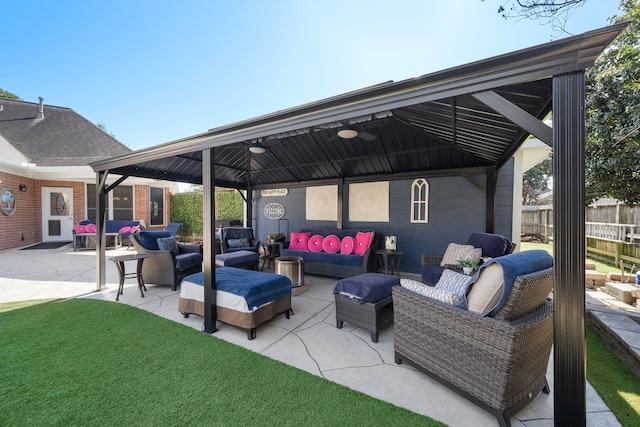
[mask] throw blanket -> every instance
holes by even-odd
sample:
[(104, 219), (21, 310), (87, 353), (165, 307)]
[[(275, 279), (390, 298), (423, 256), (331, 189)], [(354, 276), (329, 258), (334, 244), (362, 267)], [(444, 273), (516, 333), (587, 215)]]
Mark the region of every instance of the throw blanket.
[[(291, 295), (291, 281), (288, 277), (274, 274), (242, 269), (231, 267), (220, 267), (215, 270), (216, 282), (216, 289), (230, 293), (244, 298), (249, 308), (254, 310), (262, 305), (290, 295)], [(201, 272), (186, 277), (184, 280), (203, 286), (204, 286), (204, 274)]]
[(366, 273), (364, 274), (343, 279), (337, 282), (333, 292), (335, 294), (346, 294), (354, 297), (349, 300), (358, 303), (367, 302), (375, 303), (392, 295), (392, 287), (400, 284), (400, 280), (399, 276), (388, 275), (376, 273)]
[[(531, 250), (503, 256), (495, 258), (481, 265), (476, 273), (469, 281), (467, 287), (467, 292), (473, 284), (477, 281), (484, 268), (493, 263), (499, 263), (503, 270), (504, 284), (502, 294), (497, 304), (486, 316), (494, 316), (505, 303), (512, 289), (515, 279), (519, 276), (532, 273), (537, 271), (544, 270), (553, 266), (553, 257), (543, 250)], [(467, 304), (465, 292), (464, 302), (465, 308)]]

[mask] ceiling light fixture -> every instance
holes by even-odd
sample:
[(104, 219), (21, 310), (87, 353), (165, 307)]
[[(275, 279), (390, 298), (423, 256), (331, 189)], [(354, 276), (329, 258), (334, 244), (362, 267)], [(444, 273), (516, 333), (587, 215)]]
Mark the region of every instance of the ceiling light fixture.
[(261, 145), (256, 144), (251, 146), (250, 145), (249, 150), (250, 152), (256, 154), (261, 154), (265, 152), (266, 150), (266, 148), (265, 147)]
[(351, 129), (344, 129), (337, 132), (338, 136), (344, 139), (352, 139), (358, 136), (358, 131)]

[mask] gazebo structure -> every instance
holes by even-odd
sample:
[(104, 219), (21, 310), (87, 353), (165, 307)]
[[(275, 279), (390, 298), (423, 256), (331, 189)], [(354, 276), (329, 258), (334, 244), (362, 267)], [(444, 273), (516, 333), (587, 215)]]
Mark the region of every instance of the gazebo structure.
[[(98, 212), (103, 214), (106, 194), (129, 176), (203, 184), (205, 197), (204, 208), (205, 332), (216, 331), (214, 247), (214, 187), (219, 186), (246, 190), (249, 219), (251, 223), (252, 194), (260, 189), (315, 185), (327, 182), (359, 182), (427, 177), (485, 175), (486, 232), (494, 231), (497, 172), (529, 136), (533, 135), (553, 148), (554, 166), (554, 371), (555, 421), (557, 425), (584, 425), (586, 421), (586, 393), (584, 229), (584, 109), (585, 71), (625, 27), (623, 23), (545, 44), (411, 79), (382, 84), (211, 130), (204, 133), (92, 164), (96, 173)], [(97, 268), (98, 290), (105, 285), (104, 217), (99, 219)], [(542, 121), (553, 112), (553, 128)], [(120, 177), (110, 185), (106, 184), (109, 173)], [(353, 138), (354, 144), (344, 144), (347, 137)]]

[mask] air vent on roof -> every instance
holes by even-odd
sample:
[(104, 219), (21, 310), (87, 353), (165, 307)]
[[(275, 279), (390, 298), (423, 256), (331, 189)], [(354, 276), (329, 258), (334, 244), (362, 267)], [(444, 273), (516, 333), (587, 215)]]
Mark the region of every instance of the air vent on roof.
[(44, 119), (44, 107), (43, 103), (44, 99), (43, 97), (39, 97), (39, 110), (37, 118), (40, 119)]

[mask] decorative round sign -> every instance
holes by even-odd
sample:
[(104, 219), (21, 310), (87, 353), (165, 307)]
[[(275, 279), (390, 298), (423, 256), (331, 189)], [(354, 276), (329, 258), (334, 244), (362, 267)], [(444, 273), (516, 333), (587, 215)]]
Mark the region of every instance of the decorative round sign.
[(279, 219), (283, 217), (285, 213), (285, 208), (282, 204), (278, 203), (268, 203), (264, 208), (264, 214), (267, 218), (272, 219)]
[(0, 208), (5, 215), (12, 215), (15, 211), (15, 197), (13, 192), (9, 188), (3, 187), (0, 191)]

